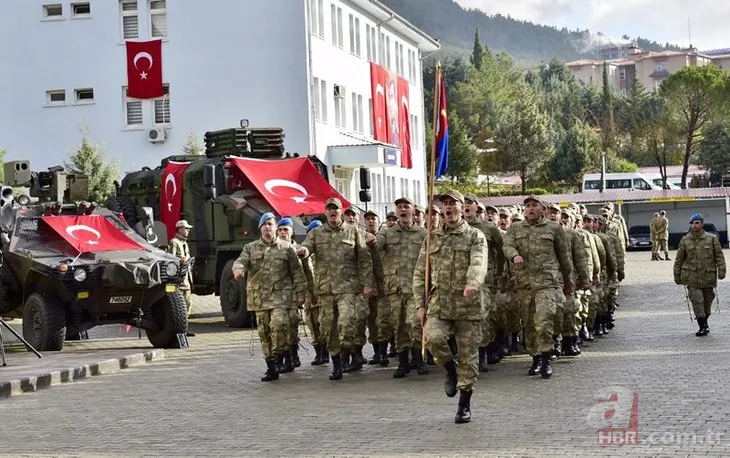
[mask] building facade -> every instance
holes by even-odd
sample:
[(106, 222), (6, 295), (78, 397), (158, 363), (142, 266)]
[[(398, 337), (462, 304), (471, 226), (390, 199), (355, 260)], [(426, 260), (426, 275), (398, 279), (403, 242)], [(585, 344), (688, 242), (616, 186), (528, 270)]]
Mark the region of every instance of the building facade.
[[(438, 43), (375, 0), (208, 0), (201, 2), (154, 0), (8, 0), (5, 10), (12, 13), (0, 16), (0, 39), (13, 45), (0, 47), (0, 60), (11, 64), (0, 67), (0, 85), (5, 88), (0, 105), (0, 148), (7, 149), (6, 160), (29, 159), (34, 170), (61, 164), (80, 146), (83, 127), (91, 139), (104, 145), (109, 159), (118, 159), (124, 171), (158, 166), (162, 158), (180, 152), (190, 133), (201, 139), (206, 131), (237, 127), (243, 117), (254, 127), (283, 127), (287, 152), (318, 155), (329, 167), (331, 183), (349, 200), (358, 205), (359, 169), (367, 167), (373, 186), (373, 204), (381, 214), (398, 195), (407, 195), (425, 204), (425, 132), (421, 62), (424, 57), (439, 50)], [(412, 168), (401, 167), (401, 148), (374, 139), (371, 88), (371, 61), (407, 81)], [(139, 100), (126, 97), (126, 40), (146, 40), (162, 38), (162, 68), (166, 96), (153, 100)], [(158, 139), (151, 140), (150, 131), (158, 132)]]

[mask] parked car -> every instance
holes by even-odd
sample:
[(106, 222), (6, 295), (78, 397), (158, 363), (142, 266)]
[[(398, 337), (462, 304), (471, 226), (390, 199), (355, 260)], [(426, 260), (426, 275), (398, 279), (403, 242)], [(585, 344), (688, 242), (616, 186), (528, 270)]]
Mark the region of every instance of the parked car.
[(628, 250), (636, 250), (651, 249), (652, 245), (652, 242), (650, 234), (650, 229), (648, 225), (640, 225), (636, 226), (631, 226), (629, 229), (629, 243)]
[(705, 223), (703, 227), (704, 231), (713, 235), (719, 238), (719, 234), (715, 225), (711, 223)]

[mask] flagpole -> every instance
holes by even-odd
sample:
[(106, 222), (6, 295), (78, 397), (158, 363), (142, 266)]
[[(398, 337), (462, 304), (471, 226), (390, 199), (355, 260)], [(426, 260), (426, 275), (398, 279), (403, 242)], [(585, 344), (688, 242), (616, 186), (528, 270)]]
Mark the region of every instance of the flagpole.
[[(428, 181), (429, 185), (428, 194), (428, 211), (426, 240), (425, 277), (424, 306), (428, 303), (428, 299), (430, 290), (430, 251), (433, 215), (431, 208), (434, 198), (436, 174), (436, 159), (438, 132), (439, 113), (441, 81), (441, 64), (437, 61), (435, 71), (434, 101), (433, 104), (433, 136), (429, 177)], [(425, 362), (426, 359), (426, 333), (425, 329), (427, 318), (425, 314), (421, 321), (422, 329), (422, 357)]]

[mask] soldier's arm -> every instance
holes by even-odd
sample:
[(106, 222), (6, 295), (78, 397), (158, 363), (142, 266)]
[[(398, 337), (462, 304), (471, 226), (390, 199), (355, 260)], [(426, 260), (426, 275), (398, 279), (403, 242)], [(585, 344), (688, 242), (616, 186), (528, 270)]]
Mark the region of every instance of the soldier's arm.
[(292, 245), (286, 248), (288, 259), (289, 269), (292, 277), (295, 294), (296, 295), (295, 300), (297, 299), (303, 303), (308, 284), (305, 276), (303, 267)]
[(169, 253), (181, 259), (182, 257), (182, 253), (180, 249), (181, 247), (179, 243), (177, 243), (176, 239), (171, 239), (169, 243), (169, 247), (168, 249)]
[(490, 225), (491, 231), (491, 237), (495, 246), (497, 257), (496, 259), (495, 274), (498, 277), (502, 276), (506, 260), (503, 249), (504, 245), (504, 238), (499, 228), (493, 225)]
[(319, 230), (319, 228), (315, 228), (308, 233), (304, 241), (300, 246), (300, 248), (306, 248), (310, 255), (314, 254), (316, 245), (314, 241), (316, 235), (315, 232)]
[(717, 268), (718, 274), (718, 278), (721, 280), (725, 278), (726, 274), (726, 265), (722, 248), (717, 237), (713, 237), (713, 244), (714, 258), (715, 264)]
[(572, 254), (573, 264), (576, 271), (577, 280), (579, 285), (584, 286), (588, 284), (590, 280), (589, 264), (587, 254), (588, 253), (585, 249), (582, 238), (577, 232), (573, 232)]
[(248, 244), (243, 247), (240, 255), (234, 263), (232, 269), (234, 273), (238, 271), (243, 275), (249, 270), (250, 266), (250, 245)]
[(686, 258), (686, 250), (684, 237), (680, 242), (678, 247), (673, 266), (673, 272), (674, 280), (676, 284), (681, 284), (681, 274), (682, 266)]
[(617, 269), (616, 254), (613, 245), (607, 237), (602, 240), (604, 248), (606, 252), (606, 268), (609, 279), (613, 279), (615, 277)]
[(555, 231), (555, 243), (554, 247), (558, 260), (565, 284), (570, 283), (570, 277), (573, 268), (570, 253), (571, 253), (567, 238), (567, 232), (559, 229)]
[(412, 285), (416, 308), (424, 307), (426, 306), (425, 302), (425, 286), (426, 254), (426, 241), (424, 240), (421, 247), (414, 271)]
[[(482, 287), (485, 279), (488, 267), (488, 251), (486, 238), (482, 232), (478, 230), (474, 230), (474, 234), (472, 238), (470, 254), (470, 264), (467, 270), (467, 286), (472, 286), (478, 289)], [(460, 266), (453, 266), (457, 268)]]
[(601, 265), (600, 255), (595, 241), (590, 233), (589, 235), (589, 243), (591, 254), (592, 261), (593, 265), (593, 273), (592, 278), (596, 279), (599, 277), (602, 266)]
[(306, 278), (307, 286), (307, 290), (311, 298), (315, 298), (314, 283), (313, 267), (311, 257), (306, 258), (301, 260), (303, 270)]
[(516, 245), (514, 235), (514, 231), (512, 226), (510, 226), (507, 231), (503, 238), (503, 247), (502, 251), (507, 261), (512, 262), (513, 258), (519, 255)]
[(364, 237), (356, 229), (356, 247), (358, 258), (358, 268), (360, 283), (363, 288), (367, 287), (374, 288), (373, 275), (373, 264), (369, 249), (366, 245)]
[(385, 250), (387, 245), (386, 242), (386, 230), (382, 230), (380, 231), (379, 231), (375, 238), (376, 238), (375, 250), (379, 253), (383, 253)]

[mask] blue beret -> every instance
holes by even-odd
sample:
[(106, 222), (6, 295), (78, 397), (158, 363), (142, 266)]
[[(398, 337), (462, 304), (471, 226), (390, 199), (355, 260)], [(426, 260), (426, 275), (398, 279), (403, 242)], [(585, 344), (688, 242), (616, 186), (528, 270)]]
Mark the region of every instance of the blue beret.
[(258, 227), (259, 229), (270, 219), (275, 219), (275, 215), (274, 214), (270, 212), (266, 212), (260, 218)]
[(293, 220), (289, 217), (284, 217), (277, 223), (277, 227), (286, 226), (294, 227), (293, 226)]
[(700, 220), (698, 221), (703, 221), (704, 219), (701, 213), (696, 213), (692, 215), (689, 220), (689, 224), (690, 224), (695, 221)]
[(306, 229), (307, 234), (308, 233), (312, 230), (322, 225), (322, 222), (318, 220), (314, 220), (310, 222)]

